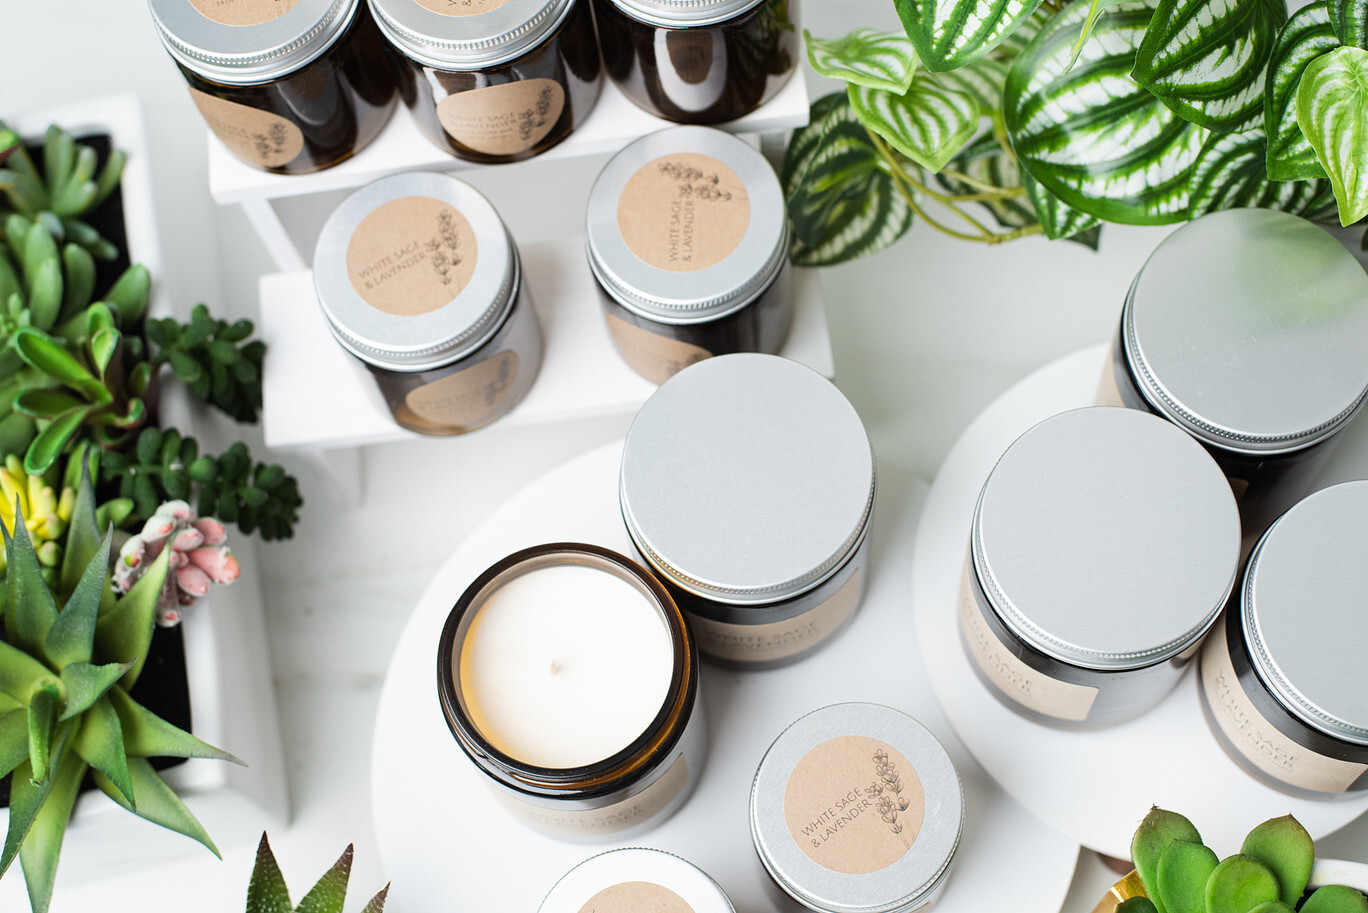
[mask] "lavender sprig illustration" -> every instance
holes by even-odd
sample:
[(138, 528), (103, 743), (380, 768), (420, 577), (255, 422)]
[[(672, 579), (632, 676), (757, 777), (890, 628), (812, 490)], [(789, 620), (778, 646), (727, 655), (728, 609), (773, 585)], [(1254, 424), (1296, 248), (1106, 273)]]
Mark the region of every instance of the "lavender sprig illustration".
[(677, 188), (680, 199), (692, 197), (700, 200), (725, 202), (732, 199), (732, 193), (721, 188), (719, 175), (706, 173), (696, 167), (675, 162), (668, 161), (659, 163), (658, 171), (677, 182)]
[(910, 806), (910, 800), (902, 796), (903, 784), (895, 765), (888, 754), (883, 749), (877, 749), (873, 756), (876, 778), (864, 791), (869, 796), (875, 799), (875, 806), (880, 816), (890, 827), (891, 833), (900, 834), (904, 828), (897, 820), (899, 812), (906, 811)]

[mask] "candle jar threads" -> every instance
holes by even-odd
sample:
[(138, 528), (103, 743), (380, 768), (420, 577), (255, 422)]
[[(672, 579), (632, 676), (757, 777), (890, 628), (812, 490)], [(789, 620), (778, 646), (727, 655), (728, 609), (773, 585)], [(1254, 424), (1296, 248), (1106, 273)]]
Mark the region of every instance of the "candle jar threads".
[(963, 791), (952, 760), (934, 736), (916, 720), (887, 707), (866, 702), (828, 705), (797, 720), (772, 743), (757, 769), (750, 796), (750, 827), (757, 855), (776, 885), (793, 900), (818, 913), (907, 913), (928, 907), (941, 895), (955, 861), (964, 823)]
[(763, 669), (795, 661), (818, 649), (846, 625), (858, 607), (867, 574), (868, 535), (875, 493), (875, 463), (863, 425), (848, 401), (831, 383), (804, 366), (772, 355), (736, 354), (705, 360), (686, 369), (660, 387), (640, 409), (627, 434), (621, 463), (620, 502), (626, 528), (636, 547), (687, 615), (702, 654), (722, 664)]
[(1362, 584), (1363, 557), (1368, 553), (1368, 481), (1355, 481), (1327, 487), (1305, 498), (1276, 521), (1259, 541), (1247, 564), (1242, 586), (1229, 602), (1224, 622), (1208, 639), (1199, 661), (1203, 712), (1217, 740), (1236, 763), (1260, 781), (1290, 794), (1308, 798), (1335, 798), (1368, 792), (1368, 665), (1364, 661), (1364, 645), (1368, 643), (1368, 612)]
[(461, 159), (484, 163), (506, 163), (530, 158), (562, 142), (588, 115), (599, 97), (602, 75), (588, 0), (473, 0), (457, 3), (441, 0), (369, 0), (377, 22), (390, 44), (399, 78), (400, 93), (421, 132), (433, 143)]
[(772, 98), (795, 72), (800, 56), (795, 0), (594, 0), (603, 56), (610, 76), (628, 98), (651, 114), (681, 123), (714, 124), (738, 118)]
[(711, 913), (735, 913), (734, 908), (724, 891), (710, 876), (680, 857), (655, 849), (634, 847), (614, 850), (591, 857), (573, 868), (556, 883), (538, 909), (538, 913)]
[(605, 166), (591, 190), (587, 208), (586, 246), (589, 265), (599, 285), (607, 326), (615, 347), (633, 371), (658, 384), (684, 367), (714, 355), (737, 352), (777, 353), (786, 341), (793, 318), (792, 292), (787, 264), (788, 228), (781, 189), (771, 166), (755, 149), (728, 133), (705, 127), (677, 127), (648, 135), (628, 145)]
[(1154, 707), (1173, 688), (1235, 584), (1240, 544), (1239, 517), (1230, 488), (1213, 460), (1193, 439), (1174, 426), (1150, 414), (1118, 408), (1095, 407), (1062, 413), (1031, 428), (1006, 450), (986, 480), (975, 509), (959, 604), (961, 639), (977, 675), (999, 701), (1026, 718), (1065, 729), (1094, 729), (1127, 721)]
[(1294, 216), (1271, 210), (1243, 209), (1217, 212), (1188, 223), (1160, 243), (1136, 277), (1124, 306), (1109, 368), (1105, 368), (1097, 402), (1151, 411), (1182, 427), (1205, 446), (1225, 472), (1239, 501), (1247, 549), (1275, 518), (1304, 495), (1344, 427), (1362, 406), (1368, 387), (1368, 277), (1352, 255), (1322, 229)]
[(148, 0), (162, 42), (185, 78), (193, 101), (211, 130), (236, 157), (256, 168), (275, 173), (302, 174), (333, 166), (361, 150), (379, 134), (394, 110), (396, 90), (379, 34), (362, 0), (228, 0)]
[(624, 839), (657, 825), (684, 803), (702, 771), (706, 748), (702, 704), (698, 702), (698, 657), (681, 613), (662, 586), (643, 568), (615, 552), (593, 545), (556, 542), (519, 551), (488, 568), (458, 599), (445, 624), (438, 647), (437, 680), (442, 712), (456, 741), (509, 808), (530, 827), (572, 842)]
[(378, 180), (349, 196), (324, 224), (315, 253), (314, 278), (317, 295), (332, 335), (371, 372), (395, 421), (404, 428), (428, 435), (453, 435), (483, 427), (510, 411), (529, 390), (541, 365), (543, 344), (531, 297), (523, 281), (518, 251), (496, 211), (482, 194), (458, 179), (443, 174), (407, 173)]

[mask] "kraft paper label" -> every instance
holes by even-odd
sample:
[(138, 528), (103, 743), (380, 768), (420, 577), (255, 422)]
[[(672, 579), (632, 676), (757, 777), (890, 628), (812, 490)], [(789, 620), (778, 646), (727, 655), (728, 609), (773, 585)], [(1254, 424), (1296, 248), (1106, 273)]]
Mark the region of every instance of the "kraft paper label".
[(190, 4), (204, 16), (218, 23), (233, 26), (251, 26), (263, 24), (278, 18), (297, 6), (300, 0), (189, 0)]
[(633, 324), (611, 313), (607, 313), (606, 318), (610, 334), (617, 349), (627, 363), (638, 373), (653, 383), (660, 384), (688, 366), (711, 357), (713, 353), (699, 346), (656, 333)]
[(552, 79), (535, 78), (460, 92), (443, 98), (436, 106), (438, 120), (452, 138), (472, 150), (491, 155), (513, 155), (532, 149), (548, 135), (561, 116), (565, 103), (565, 92), (560, 83)]
[(304, 137), (298, 126), (286, 119), (267, 111), (228, 101), (192, 88), (188, 88), (191, 98), (212, 131), (234, 155), (247, 162), (263, 168), (277, 168), (285, 165), (297, 157), (303, 149)]
[(618, 201), (617, 217), (620, 233), (627, 246), (640, 260), (658, 269), (674, 272), (689, 272), (708, 268), (730, 255), (740, 243), (749, 225), (750, 207), (745, 187), (734, 171), (715, 158), (695, 153), (682, 153), (658, 158), (639, 169), (627, 182)]
[(690, 779), (686, 757), (681, 753), (661, 777), (640, 793), (620, 803), (596, 809), (555, 810), (529, 804), (515, 798), (500, 790), (495, 793), (507, 807), (528, 824), (547, 832), (572, 837), (598, 837), (626, 830), (650, 818), (663, 810), (686, 789)]
[(1322, 756), (1298, 744), (1269, 723), (1259, 712), (1242, 687), (1234, 670), (1221, 620), (1221, 629), (1215, 630), (1207, 637), (1200, 661), (1201, 683), (1210, 712), (1224, 736), (1248, 762), (1274, 780), (1307, 790), (1336, 795), (1344, 792), (1368, 769), (1365, 765)]
[(1012, 700), (1033, 711), (1055, 719), (1078, 722), (1086, 719), (1098, 693), (1098, 688), (1060, 681), (1032, 668), (1006, 648), (989, 628), (976, 601), (970, 581), (970, 564), (967, 559), (962, 576), (959, 611), (962, 631), (972, 659), (994, 685)]
[(801, 615), (784, 621), (755, 625), (742, 625), (714, 621), (689, 613), (689, 622), (701, 651), (710, 656), (727, 661), (757, 663), (783, 660), (807, 650), (839, 628), (855, 611), (859, 594), (860, 571), (856, 571), (830, 598)]
[(482, 424), (500, 409), (512, 393), (519, 366), (517, 353), (509, 349), (466, 369), (410, 391), (405, 398), (406, 406), (418, 417), (436, 424), (462, 428)]
[(609, 887), (596, 894), (580, 909), (579, 913), (695, 913), (692, 907), (674, 892), (662, 886), (647, 882), (628, 882)]
[(468, 17), (480, 15), (502, 7), (509, 0), (413, 0), (419, 5), (429, 10), (443, 15), (455, 17)]
[(794, 767), (785, 788), (784, 813), (790, 834), (804, 854), (826, 869), (843, 874), (856, 875), (878, 871), (898, 861), (914, 845), (924, 819), (924, 793), (915, 769), (899, 752), (881, 741), (863, 736), (844, 736), (825, 741), (808, 752)]
[(353, 288), (369, 305), (385, 313), (405, 317), (427, 314), (442, 307), (462, 293), (474, 272), (478, 258), (477, 242), (470, 224), (458, 210), (444, 202), (430, 197), (412, 196), (386, 202), (367, 215), (359, 224), (347, 245), (346, 268)]

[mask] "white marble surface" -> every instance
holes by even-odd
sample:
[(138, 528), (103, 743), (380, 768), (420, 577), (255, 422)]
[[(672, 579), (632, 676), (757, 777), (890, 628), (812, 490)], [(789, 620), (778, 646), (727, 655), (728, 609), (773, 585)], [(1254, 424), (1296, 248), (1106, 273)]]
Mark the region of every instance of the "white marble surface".
[[(300, 475), (308, 500), (296, 540), (261, 548), (259, 564), (244, 571), (262, 577), (294, 815), (289, 826), (272, 825), (273, 843), (297, 899), (350, 840), (357, 845), (350, 911), (383, 882), (368, 804), (372, 724), (383, 674), (403, 623), (438, 566), (491, 509), (545, 471), (625, 432), (625, 417), (539, 427), (490, 428), (466, 438), (383, 445), (367, 449), (362, 506), (345, 509), (330, 501), (307, 467), (284, 460)], [(891, 251), (823, 273), (839, 385), (860, 411), (881, 459), (928, 480), (955, 439), (981, 408), (1026, 373), (1066, 353), (1108, 337), (1132, 274), (1167, 229), (1106, 228), (1101, 252), (1031, 239), (994, 249), (953, 241), (919, 226)], [(272, 267), (238, 210), (217, 208), (208, 197), (204, 130), (172, 63), (159, 46), (143, 0), (0, 0), (6, 36), (6, 76), (0, 80), (0, 115), (97, 94), (131, 90), (145, 100), (168, 273), (158, 277), (185, 306), (204, 299), (220, 314), (254, 314), (258, 276)], [(77, 872), (61, 872), (53, 912), (84, 910), (96, 902), (108, 911), (241, 911), (253, 847), (225, 847), (222, 864), (208, 855), (168, 865), (156, 859), (118, 879), (89, 883)], [(585, 194), (602, 158), (466, 171), (496, 203), (520, 241), (553, 239), (576, 231)], [(831, 37), (862, 23), (894, 28), (892, 5), (884, 0), (804, 0), (805, 26)], [(1064, 911), (1088, 912), (1112, 876), (1087, 852)], [(337, 195), (282, 204), (287, 221), (305, 235), (317, 229)], [(1368, 858), (1368, 827), (1362, 818), (1323, 845), (1325, 854)], [(17, 869), (0, 881), (0, 910), (23, 910)], [(814, 95), (831, 90), (813, 79)]]

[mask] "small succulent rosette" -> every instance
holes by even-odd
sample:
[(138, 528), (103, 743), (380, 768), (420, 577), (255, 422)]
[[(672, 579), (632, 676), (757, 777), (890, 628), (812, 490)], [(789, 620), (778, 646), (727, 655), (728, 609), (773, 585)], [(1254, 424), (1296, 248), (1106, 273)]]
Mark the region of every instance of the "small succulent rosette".
[(199, 518), (187, 502), (180, 500), (164, 502), (146, 522), (142, 531), (128, 540), (121, 549), (113, 574), (113, 586), (118, 593), (126, 593), (169, 544), (171, 549), (169, 573), (157, 604), (158, 625), (170, 628), (182, 621), (182, 611), (208, 592), (212, 584), (228, 584), (237, 579), (241, 568), (226, 544), (226, 532), (222, 523), (211, 517)]

